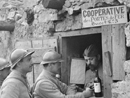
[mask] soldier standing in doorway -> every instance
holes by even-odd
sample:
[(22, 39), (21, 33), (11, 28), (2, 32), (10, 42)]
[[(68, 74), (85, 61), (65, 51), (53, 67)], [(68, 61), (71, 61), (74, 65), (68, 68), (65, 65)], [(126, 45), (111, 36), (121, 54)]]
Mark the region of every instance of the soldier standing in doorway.
[(93, 85), (95, 77), (96, 77), (96, 75), (95, 71), (99, 71), (98, 72), (99, 77), (101, 80), (103, 84), (103, 70), (101, 60), (101, 55), (100, 55), (97, 47), (95, 46), (97, 45), (92, 44), (91, 45), (87, 47), (84, 51), (83, 55), (86, 62), (87, 67), (90, 68), (86, 71), (85, 86), (86, 87), (91, 87)]

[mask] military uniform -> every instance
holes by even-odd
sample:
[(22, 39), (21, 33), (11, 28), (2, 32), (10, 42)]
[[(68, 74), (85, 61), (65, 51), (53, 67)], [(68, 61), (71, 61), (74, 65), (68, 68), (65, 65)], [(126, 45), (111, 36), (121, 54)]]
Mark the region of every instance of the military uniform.
[(84, 98), (84, 97), (83, 93), (79, 93), (72, 95), (67, 95), (67, 92), (68, 86), (57, 79), (54, 74), (49, 72), (50, 71), (43, 70), (41, 74), (39, 76), (36, 82), (34, 93), (34, 97), (35, 96), (34, 98), (80, 98)]
[(25, 77), (17, 71), (13, 70), (7, 78), (6, 78), (1, 87), (1, 93), (0, 94), (1, 98), (31, 98), (29, 91), (30, 93), (30, 89), (28, 85), (27, 86), (28, 83), (26, 77)]

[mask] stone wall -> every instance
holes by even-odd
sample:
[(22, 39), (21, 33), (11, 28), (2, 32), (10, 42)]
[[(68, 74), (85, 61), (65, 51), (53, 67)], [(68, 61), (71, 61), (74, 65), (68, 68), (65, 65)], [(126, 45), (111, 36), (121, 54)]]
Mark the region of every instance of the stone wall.
[(130, 60), (126, 61), (124, 63), (124, 69), (126, 73), (125, 80), (118, 82), (112, 84), (112, 98), (129, 98), (130, 96)]
[[(1, 39), (0, 44), (2, 47), (0, 49), (2, 51), (2, 55), (1, 53), (0, 57), (6, 57), (8, 53), (7, 52), (12, 50), (13, 49), (13, 45), (14, 39), (25, 38), (33, 38), (46, 37), (51, 35), (55, 32), (61, 32), (71, 30), (80, 29), (82, 28), (81, 13), (81, 9), (93, 8), (98, 2), (105, 2), (109, 4), (116, 4), (118, 3), (113, 1), (115, 0), (66, 0), (62, 10), (59, 11), (55, 9), (47, 9), (43, 7), (41, 0), (1, 0), (0, 3), (0, 22), (1, 20), (8, 21), (15, 21), (15, 23), (16, 23), (14, 32), (0, 31), (1, 32)], [(32, 25), (28, 25), (27, 22), (26, 18), (27, 15), (25, 11), (28, 9), (26, 8), (31, 8), (34, 13), (34, 20)], [(120, 3), (123, 3), (127, 5), (128, 6), (130, 5), (129, 0), (119, 0)], [(9, 39), (13, 39), (13, 42), (9, 41)], [(3, 36), (4, 34), (5, 38), (5, 40)], [(6, 39), (6, 43), (5, 41)]]
[[(25, 14), (25, 10), (26, 8), (36, 4), (36, 0), (29, 0), (31, 1), (27, 0), (0, 0), (0, 21), (11, 22), (15, 22), (16, 24), (16, 29), (19, 26), (21, 26), (21, 29), (19, 28), (21, 30), (23, 27), (24, 26), (26, 25), (25, 19), (26, 15)], [(7, 57), (10, 52), (14, 48), (13, 46), (13, 42), (16, 37), (15, 38), (15, 33), (18, 33), (16, 32), (17, 30), (17, 29), (13, 31), (15, 32), (4, 31), (0, 31), (0, 57), (2, 57), (7, 58)], [(23, 33), (25, 33), (24, 31), (23, 29)], [(17, 37), (21, 37), (20, 35)], [(27, 28), (28, 27), (24, 28), (27, 29)], [(30, 5), (27, 5), (28, 4)]]

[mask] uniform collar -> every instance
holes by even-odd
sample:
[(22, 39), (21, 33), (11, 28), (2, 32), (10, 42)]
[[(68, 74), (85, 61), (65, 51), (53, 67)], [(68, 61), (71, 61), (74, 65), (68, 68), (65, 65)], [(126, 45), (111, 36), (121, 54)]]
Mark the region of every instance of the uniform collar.
[(51, 76), (55, 78), (57, 76), (55, 74), (47, 70), (43, 69), (43, 73), (44, 73), (49, 76)]
[(10, 77), (14, 78), (12, 77), (17, 78), (25, 82), (26, 82), (26, 78), (27, 80), (26, 76), (22, 75), (19, 71), (15, 70), (12, 70), (12, 71), (7, 78), (12, 78)]

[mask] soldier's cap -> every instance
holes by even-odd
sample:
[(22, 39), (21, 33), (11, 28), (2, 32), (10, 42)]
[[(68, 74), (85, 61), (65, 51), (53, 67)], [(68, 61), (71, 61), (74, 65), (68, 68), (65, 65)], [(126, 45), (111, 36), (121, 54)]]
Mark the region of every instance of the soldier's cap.
[(89, 57), (93, 57), (99, 54), (98, 51), (97, 47), (95, 46), (97, 45), (92, 44), (91, 45), (87, 47), (84, 51), (83, 56)]
[(33, 54), (35, 51), (30, 51), (23, 49), (16, 49), (10, 54), (10, 58), (11, 66), (10, 64), (11, 68), (14, 68), (19, 61), (28, 56)]
[(61, 59), (61, 54), (57, 53), (59, 52), (51, 51), (46, 52), (43, 56), (43, 58), (41, 64), (54, 63), (59, 62), (63, 62), (62, 57)]

